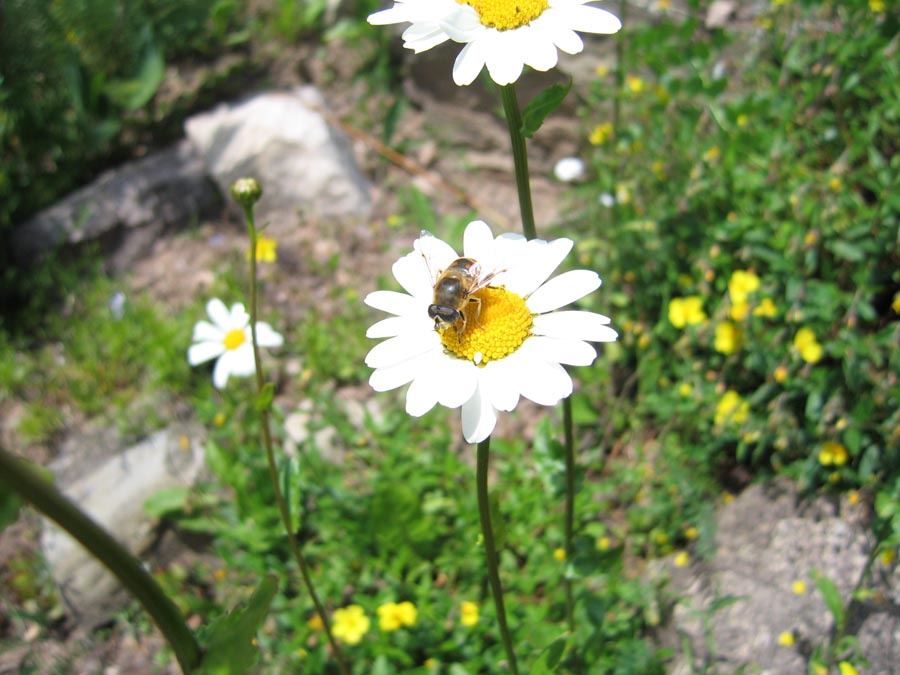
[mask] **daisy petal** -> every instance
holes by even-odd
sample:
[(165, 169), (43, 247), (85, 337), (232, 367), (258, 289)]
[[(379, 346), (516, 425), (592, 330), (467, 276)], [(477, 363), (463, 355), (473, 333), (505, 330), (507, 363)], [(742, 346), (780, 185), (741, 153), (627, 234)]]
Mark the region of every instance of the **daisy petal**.
[(621, 22), (616, 16), (605, 10), (595, 7), (582, 5), (570, 8), (565, 13), (570, 19), (570, 25), (575, 26), (578, 31), (599, 34), (613, 34), (619, 31), (622, 26)]
[(269, 324), (265, 322), (257, 322), (256, 326), (257, 340), (259, 346), (268, 348), (275, 347), (280, 347), (284, 344), (284, 339), (282, 335), (273, 330)]
[(424, 376), (420, 376), (415, 378), (411, 383), (406, 396), (406, 413), (414, 417), (420, 417), (432, 409), (438, 401), (440, 386), (440, 382), (430, 377)]
[(411, 382), (418, 375), (422, 372), (423, 356), (418, 358), (403, 361), (392, 366), (375, 369), (369, 379), (369, 383), (375, 391), (382, 392), (392, 390)]
[(493, 257), (494, 253), (494, 238), (490, 228), (484, 221), (471, 221), (466, 227), (463, 238), (463, 248), (464, 256), (475, 259), (486, 268), (489, 262), (488, 258)]
[(469, 362), (457, 359), (446, 359), (442, 353), (434, 363), (434, 379), (442, 383), (438, 393), (438, 402), (443, 406), (449, 408), (457, 408), (461, 406), (472, 397), (477, 386), (476, 368)]
[(194, 326), (192, 338), (192, 342), (205, 341), (215, 341), (220, 342), (224, 339), (225, 331), (204, 320), (200, 320)]
[(550, 338), (539, 336), (534, 336), (527, 341), (530, 347), (528, 354), (545, 361), (576, 366), (587, 366), (593, 363), (597, 354), (596, 350), (588, 343), (581, 340), (568, 338)]
[(432, 331), (430, 335), (406, 334), (390, 338), (372, 348), (365, 358), (366, 365), (373, 368), (388, 367), (407, 359), (435, 350), (442, 351), (439, 335)]
[(218, 357), (225, 351), (225, 347), (221, 340), (216, 341), (206, 341), (191, 345), (187, 354), (188, 361), (191, 366), (195, 366)]
[(421, 302), (412, 296), (394, 291), (374, 291), (366, 296), (364, 300), (364, 304), (376, 309), (400, 316), (408, 315), (417, 313), (421, 308)]
[(572, 249), (573, 245), (572, 239), (562, 238), (549, 242), (538, 240), (528, 241), (525, 250), (519, 253), (521, 262), (511, 270), (504, 278), (504, 282), (509, 290), (523, 297), (528, 297), (546, 281)]
[(610, 318), (596, 313), (583, 311), (563, 311), (555, 312), (534, 317), (532, 332), (536, 334), (550, 337), (571, 338), (593, 342), (607, 342), (614, 341), (617, 337), (617, 333), (608, 326)]
[(458, 86), (466, 86), (472, 83), (485, 66), (485, 51), (481, 42), (469, 42), (460, 52), (456, 57), (452, 73), (454, 81)]
[(207, 303), (206, 310), (208, 315), (214, 324), (221, 329), (226, 332), (232, 327), (229, 321), (230, 316), (228, 310), (223, 302), (217, 298), (213, 298)]
[(422, 332), (426, 332), (433, 329), (433, 323), (423, 312), (421, 317), (397, 316), (388, 318), (380, 321), (372, 325), (366, 332), (366, 337), (371, 338), (382, 338), (398, 336), (405, 333)]
[(242, 328), (248, 324), (250, 317), (242, 303), (234, 303), (231, 308), (228, 321), (229, 321), (229, 327), (233, 329), (236, 328)]
[(554, 310), (569, 304), (587, 295), (600, 287), (601, 283), (600, 277), (594, 272), (589, 270), (574, 270), (560, 275), (548, 281), (534, 292), (528, 299), (526, 303), (528, 307), (533, 313), (538, 314)]
[(538, 404), (548, 406), (556, 405), (562, 399), (572, 394), (573, 386), (571, 378), (560, 364), (535, 361), (531, 365), (531, 371), (527, 376), (522, 378), (522, 386), (521, 395)]
[(488, 364), (481, 370), (481, 390), (496, 410), (507, 411), (514, 410), (520, 398), (518, 382), (519, 378), (515, 359), (502, 359)]
[(420, 253), (414, 251), (395, 262), (392, 268), (393, 275), (407, 293), (417, 298), (423, 298), (431, 295), (433, 288), (433, 281), (429, 276), (429, 271), (424, 259)]
[(468, 443), (479, 443), (487, 438), (494, 430), (496, 423), (496, 412), (483, 394), (477, 389), (475, 393), (462, 407), (462, 419), (463, 435)]

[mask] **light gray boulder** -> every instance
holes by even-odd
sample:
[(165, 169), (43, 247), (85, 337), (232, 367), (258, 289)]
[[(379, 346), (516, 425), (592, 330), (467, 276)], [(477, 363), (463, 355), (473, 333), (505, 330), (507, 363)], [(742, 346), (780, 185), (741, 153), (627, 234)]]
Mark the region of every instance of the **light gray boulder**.
[(211, 111), (189, 118), (185, 126), (188, 137), (202, 157), (208, 171), (224, 194), (228, 194), (231, 184), (240, 177), (253, 177), (261, 182), (263, 195), (256, 209), (260, 219), (286, 216), (300, 211), (315, 219), (367, 219), (371, 209), (370, 187), (360, 173), (343, 135), (328, 123), (324, 114), (327, 102), (314, 87), (306, 86), (290, 91), (264, 93), (234, 104), (224, 104)]
[[(75, 464), (66, 457), (50, 467), (56, 474), (60, 489), (141, 560), (155, 541), (158, 523), (144, 512), (144, 503), (149, 497), (167, 488), (193, 485), (205, 467), (203, 447), (204, 430), (195, 426), (174, 426), (155, 433), (133, 447), (110, 455), (101, 452), (85, 455)], [(46, 521), (40, 542), (52, 576), (69, 610), (80, 625), (93, 626), (108, 621), (127, 599), (117, 580), (78, 543), (67, 533), (50, 521)]]
[(170, 228), (179, 227), (215, 211), (221, 205), (221, 197), (207, 175), (201, 158), (186, 140), (169, 148), (103, 173), (96, 181), (72, 193), (53, 206), (40, 212), (28, 221), (14, 228), (10, 243), (14, 260), (23, 263), (34, 261), (47, 251), (62, 246), (97, 241), (111, 254), (111, 266), (116, 269), (127, 269), (132, 263), (145, 255), (155, 241)]

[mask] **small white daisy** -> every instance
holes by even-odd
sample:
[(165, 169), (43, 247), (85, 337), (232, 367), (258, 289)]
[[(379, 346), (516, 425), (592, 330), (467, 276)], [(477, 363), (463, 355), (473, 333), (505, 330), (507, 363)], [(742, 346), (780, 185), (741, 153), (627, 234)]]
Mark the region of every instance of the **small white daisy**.
[(486, 65), (492, 79), (499, 85), (506, 85), (518, 80), (525, 64), (538, 71), (547, 71), (556, 66), (558, 58), (557, 49), (569, 54), (579, 54), (585, 45), (576, 31), (611, 35), (621, 29), (621, 21), (608, 11), (585, 4), (590, 0), (395, 0), (393, 6), (368, 16), (368, 20), (373, 26), (408, 22), (412, 24), (403, 32), (404, 46), (419, 53), (449, 40), (466, 45), (457, 56), (453, 70), (453, 79), (457, 85), (470, 85)]
[(581, 180), (584, 176), (586, 171), (584, 162), (580, 158), (574, 157), (566, 157), (558, 161), (555, 165), (553, 170), (555, 178), (562, 182), (575, 182)]
[[(229, 376), (246, 377), (256, 373), (252, 346), (250, 318), (242, 303), (235, 303), (229, 311), (221, 300), (213, 299), (208, 302), (206, 309), (211, 322), (202, 319), (195, 324), (192, 339), (194, 343), (188, 348), (187, 357), (190, 365), (194, 366), (217, 358), (213, 373), (213, 385), (220, 389), (225, 387)], [(266, 322), (256, 322), (257, 340), (260, 347), (280, 347), (283, 343), (283, 337), (272, 329)]]
[[(409, 383), (405, 404), (408, 414), (419, 417), (439, 403), (449, 408), (462, 407), (463, 434), (468, 442), (477, 443), (488, 437), (495, 427), (498, 411), (513, 411), (521, 395), (541, 405), (554, 405), (573, 392), (573, 382), (562, 365), (591, 365), (597, 353), (588, 342), (610, 342), (618, 338), (607, 317), (587, 311), (554, 311), (597, 290), (602, 281), (594, 271), (583, 270), (569, 271), (547, 280), (573, 247), (571, 239), (527, 240), (518, 234), (504, 234), (495, 238), (487, 224), (476, 220), (467, 226), (464, 235), (464, 261), (449, 244), (425, 233), (414, 242), (414, 250), (394, 263), (392, 273), (406, 292), (376, 291), (364, 298), (367, 305), (394, 315), (369, 327), (367, 338), (389, 338), (369, 351), (365, 363), (374, 369), (369, 384), (377, 391), (388, 391)], [(459, 295), (457, 321), (444, 299), (436, 302), (435, 287), (450, 268), (470, 270), (471, 279), (489, 280), (489, 284), (469, 296)]]

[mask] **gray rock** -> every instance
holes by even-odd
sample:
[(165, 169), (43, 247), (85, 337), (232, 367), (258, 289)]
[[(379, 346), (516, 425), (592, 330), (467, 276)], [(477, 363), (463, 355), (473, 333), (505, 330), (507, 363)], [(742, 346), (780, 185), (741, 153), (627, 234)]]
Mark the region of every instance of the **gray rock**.
[[(100, 459), (98, 463), (80, 462), (81, 476), (73, 477), (71, 461), (61, 464), (59, 475), (67, 476), (69, 481), (58, 485), (64, 492), (138, 557), (143, 557), (155, 539), (157, 523), (144, 513), (144, 502), (154, 494), (169, 487), (193, 485), (204, 468), (203, 429), (195, 426), (176, 426), (155, 433), (142, 442), (111, 457)], [(47, 521), (42, 534), (41, 545), (51, 573), (68, 608), (81, 625), (97, 625), (108, 620), (126, 599), (116, 579), (77, 542), (52, 522)]]
[(48, 250), (62, 245), (98, 241), (112, 252), (111, 264), (114, 269), (125, 269), (134, 261), (144, 256), (154, 241), (169, 228), (179, 226), (212, 212), (222, 201), (215, 187), (206, 175), (203, 163), (188, 141), (183, 141), (170, 148), (104, 173), (93, 183), (72, 193), (57, 204), (39, 213), (30, 220), (14, 229), (11, 238), (11, 248), (14, 259), (19, 262), (31, 262)]
[[(828, 643), (835, 624), (811, 576), (818, 572), (835, 583), (846, 606), (864, 571), (873, 544), (864, 518), (842, 511), (838, 501), (819, 498), (807, 503), (790, 482), (784, 480), (764, 485), (753, 485), (718, 513), (713, 556), (706, 562), (694, 562), (687, 570), (670, 567), (672, 593), (680, 599), (674, 607), (671, 624), (660, 640), (680, 653), (671, 673), (708, 672), (726, 674), (740, 672), (791, 675), (807, 672), (807, 661), (814, 647)], [(891, 674), (900, 655), (900, 592), (878, 576), (866, 586), (875, 588), (879, 603), (851, 603), (848, 632), (858, 636), (870, 668), (860, 668), (860, 673)], [(777, 640), (782, 632), (793, 632), (796, 644), (782, 647)], [(806, 581), (806, 593), (798, 594), (791, 590), (794, 581)]]
[(239, 103), (221, 106), (210, 112), (191, 117), (186, 123), (187, 136), (203, 157), (208, 170), (224, 194), (228, 194), (231, 184), (239, 177), (255, 177), (263, 186), (263, 196), (258, 205), (257, 215), (262, 218), (292, 214), (299, 210), (314, 218), (368, 219), (371, 208), (369, 186), (361, 175), (342, 135), (329, 125), (322, 113), (327, 107), (320, 93), (313, 87), (301, 87), (293, 91), (265, 93)]

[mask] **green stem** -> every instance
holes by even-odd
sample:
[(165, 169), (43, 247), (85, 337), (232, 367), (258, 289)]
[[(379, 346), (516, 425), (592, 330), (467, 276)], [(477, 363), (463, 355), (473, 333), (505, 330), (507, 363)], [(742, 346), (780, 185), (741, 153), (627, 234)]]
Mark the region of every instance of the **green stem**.
[(500, 87), (503, 107), (509, 130), (515, 169), (516, 182), (524, 236), (528, 239), (536, 239), (536, 231), (530, 186), (529, 173), (525, 138), (521, 130), (522, 126), (522, 119), (516, 95), (514, 83)]
[(185, 623), (178, 609), (144, 568), (141, 562), (56, 487), (14, 456), (0, 447), (0, 484), (14, 492), (57, 524), (80, 543), (96, 558), (112, 572), (128, 591), (145, 609), (170, 645), (183, 672), (190, 673), (201, 663), (201, 651), (192, 633)]
[[(315, 589), (309, 568), (293, 530), (289, 509), (285, 501), (280, 487), (271, 434), (269, 409), (265, 406), (260, 409), (262, 433), (270, 478), (281, 518), (294, 556), (297, 561), (305, 587), (314, 605), (315, 610), (321, 621), (328, 640), (343, 675), (351, 675), (343, 654), (333, 635), (329, 618), (323, 605)], [(256, 228), (252, 205), (244, 205), (244, 209), (250, 241), (250, 319), (252, 344), (255, 366), (255, 376), (258, 395), (262, 397), (265, 386), (265, 382), (257, 337), (258, 295), (256, 252), (257, 253), (258, 232)]]
[[(566, 560), (570, 561), (574, 553), (573, 546), (575, 485), (575, 470), (574, 439), (571, 400), (571, 396), (563, 399), (564, 437), (564, 445), (566, 474), (565, 481), (566, 494), (565, 513), (565, 542)], [(575, 628), (574, 607), (572, 580), (567, 572), (564, 581), (564, 585), (566, 597), (566, 615), (570, 630), (574, 632)]]
[(509, 663), (510, 670), (514, 675), (518, 675), (518, 669), (514, 650), (507, 623), (502, 587), (499, 572), (498, 557), (491, 522), (490, 507), (488, 491), (488, 473), (490, 437), (477, 444), (476, 486), (480, 518), (487, 563), (489, 581), (496, 610), (502, 639)]
[[(525, 138), (521, 130), (522, 122), (514, 84), (501, 87), (503, 106), (508, 125), (512, 148), (524, 237), (529, 240), (537, 238), (530, 187)], [(563, 404), (566, 463), (566, 481), (565, 548), (568, 560), (573, 553), (572, 540), (574, 518), (575, 476), (574, 447), (570, 398), (565, 398)], [(567, 576), (564, 584), (566, 596), (566, 614), (570, 629), (574, 630), (574, 604), (571, 581)]]

